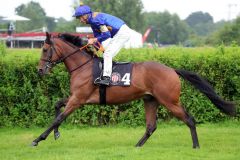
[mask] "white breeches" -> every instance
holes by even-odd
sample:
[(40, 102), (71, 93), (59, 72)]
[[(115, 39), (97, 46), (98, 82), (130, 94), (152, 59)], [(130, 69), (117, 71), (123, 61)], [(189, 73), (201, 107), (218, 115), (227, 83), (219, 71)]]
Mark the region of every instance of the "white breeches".
[(117, 55), (117, 54), (124, 45), (130, 38), (131, 33), (131, 29), (125, 24), (123, 25), (122, 25), (120, 29), (117, 33), (113, 38), (110, 38), (102, 42), (103, 48), (104, 46), (105, 51), (103, 55), (104, 61), (104, 65), (103, 76), (108, 76), (110, 77), (112, 73), (112, 61), (113, 57)]

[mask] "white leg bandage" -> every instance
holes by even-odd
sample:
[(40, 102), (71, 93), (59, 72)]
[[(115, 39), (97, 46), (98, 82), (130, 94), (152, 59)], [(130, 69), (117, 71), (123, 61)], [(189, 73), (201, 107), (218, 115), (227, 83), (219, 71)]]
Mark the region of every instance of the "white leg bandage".
[(112, 73), (112, 58), (117, 55), (117, 54), (124, 45), (130, 38), (130, 34), (131, 30), (127, 25), (123, 25), (114, 37), (108, 39), (102, 43), (104, 48), (105, 48), (105, 51), (103, 56), (104, 60), (104, 67), (103, 76), (108, 76), (110, 77)]

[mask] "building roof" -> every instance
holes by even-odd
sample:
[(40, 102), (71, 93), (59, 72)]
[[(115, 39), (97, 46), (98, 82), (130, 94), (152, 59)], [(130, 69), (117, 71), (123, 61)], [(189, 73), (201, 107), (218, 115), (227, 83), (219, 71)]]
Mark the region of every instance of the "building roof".
[[(25, 33), (16, 33), (12, 34), (12, 37), (9, 37), (9, 35), (5, 33), (4, 34), (0, 34), (0, 40), (6, 40), (11, 38), (11, 40), (15, 40), (28, 41), (44, 41), (46, 38), (46, 33), (42, 32), (27, 32)], [(85, 34), (79, 33), (71, 33), (69, 34), (75, 35), (81, 37), (85, 37), (90, 34), (83, 33)], [(54, 35), (58, 35), (60, 33), (56, 32), (53, 32), (50, 34)]]

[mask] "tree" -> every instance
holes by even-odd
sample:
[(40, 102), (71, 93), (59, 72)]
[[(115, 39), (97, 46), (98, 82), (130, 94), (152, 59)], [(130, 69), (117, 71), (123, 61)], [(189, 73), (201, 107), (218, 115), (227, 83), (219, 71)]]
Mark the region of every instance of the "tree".
[(239, 16), (236, 20), (231, 23), (226, 23), (226, 24), (223, 28), (219, 30), (209, 37), (207, 42), (213, 44), (218, 45), (224, 43), (226, 45), (236, 44), (240, 45), (240, 18)]
[(55, 19), (51, 17), (47, 17), (45, 12), (43, 8), (41, 7), (39, 3), (32, 1), (27, 4), (23, 4), (19, 6), (15, 9), (15, 11), (18, 15), (26, 17), (30, 19), (30, 21), (18, 22), (17, 23), (17, 29), (16, 27), (17, 32), (22, 32), (29, 31), (37, 29), (39, 29), (46, 26), (50, 28), (49, 29), (50, 31), (54, 30), (54, 29), (56, 25), (54, 21)]
[(138, 31), (139, 31), (142, 29), (143, 23), (143, 19), (142, 15), (143, 5), (141, 1), (142, 0), (130, 0), (132, 1), (126, 0), (93, 0), (95, 1), (89, 0), (83, 0), (83, 3), (90, 6), (93, 10), (94, 11), (103, 12), (111, 14), (118, 17), (122, 19), (132, 28)]
[(48, 31), (50, 32), (54, 31), (57, 25), (56, 26), (55, 18), (51, 17), (46, 17), (45, 20), (47, 27)]
[(61, 18), (57, 20), (57, 22), (58, 20), (57, 25), (54, 31), (59, 32), (74, 32), (76, 31), (76, 27), (79, 22), (75, 21), (76, 20), (68, 21), (63, 18)]
[(192, 27), (196, 25), (196, 24), (203, 23), (213, 23), (213, 17), (208, 13), (204, 13), (201, 11), (197, 11), (199, 12), (194, 12), (189, 15), (186, 19), (187, 20), (185, 20), (188, 25)]
[(130, 27), (138, 31), (140, 31), (142, 30), (142, 26), (144, 22), (142, 11), (143, 9), (143, 5), (141, 1), (142, 0), (122, 0), (120, 4), (121, 4), (121, 8), (119, 10), (119, 14), (118, 16), (122, 18)]
[(144, 13), (145, 24), (145, 28), (150, 27), (152, 27), (152, 31), (149, 36), (148, 41), (152, 42), (156, 42), (164, 44), (177, 44), (183, 42), (187, 39), (188, 35), (188, 28), (186, 24), (182, 21), (180, 19), (176, 14), (171, 15), (169, 12), (165, 11), (166, 12), (148, 12)]
[(21, 32), (33, 30), (39, 28), (41, 28), (46, 25), (45, 20), (46, 14), (44, 10), (40, 5), (39, 3), (31, 1), (27, 4), (23, 4), (16, 8), (15, 11), (17, 14), (28, 18), (31, 20), (29, 21), (21, 22), (17, 22), (17, 26), (16, 30), (19, 32)]
[(185, 19), (185, 21), (190, 27), (193, 31), (194, 33), (200, 36), (204, 36), (208, 34), (214, 30), (214, 26), (213, 17), (208, 13), (203, 13), (202, 11), (198, 11), (191, 14)]

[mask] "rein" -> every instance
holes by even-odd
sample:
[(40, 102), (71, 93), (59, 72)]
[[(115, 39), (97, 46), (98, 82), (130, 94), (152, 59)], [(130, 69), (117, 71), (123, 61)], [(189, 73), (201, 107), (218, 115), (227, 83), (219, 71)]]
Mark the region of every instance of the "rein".
[(88, 45), (89, 44), (85, 45), (82, 47), (77, 49), (68, 55), (59, 59), (60, 60), (55, 61), (56, 63), (57, 64), (62, 62), (69, 57), (73, 55), (79, 51), (81, 51), (87, 47)]
[[(69, 57), (73, 55), (79, 51), (81, 51), (87, 47), (88, 45), (89, 44), (85, 45), (82, 47), (78, 49), (66, 56), (60, 59), (58, 63), (61, 63), (62, 62)], [(91, 55), (91, 58), (87, 60), (87, 61), (73, 69), (69, 71), (70, 73), (70, 74), (83, 66), (90, 62), (93, 58)]]

